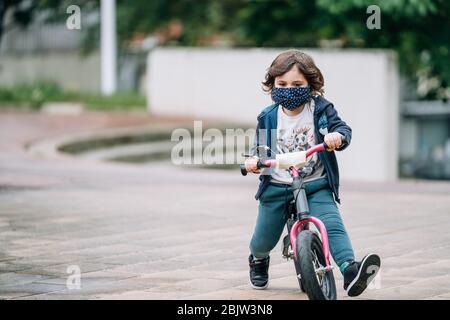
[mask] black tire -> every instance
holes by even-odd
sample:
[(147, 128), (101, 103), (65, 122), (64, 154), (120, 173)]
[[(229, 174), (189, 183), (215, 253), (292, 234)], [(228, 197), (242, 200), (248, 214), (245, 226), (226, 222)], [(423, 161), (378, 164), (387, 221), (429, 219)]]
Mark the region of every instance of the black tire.
[(315, 268), (322, 266), (326, 266), (326, 264), (321, 241), (317, 234), (309, 230), (298, 232), (296, 240), (296, 258), (300, 273), (302, 277), (302, 282), (304, 289), (310, 300), (336, 300), (336, 287), (333, 272), (329, 271), (321, 276), (316, 274)]
[(299, 283), (300, 291), (306, 293), (301, 277), (301, 272), (299, 262), (296, 260), (294, 260), (294, 264), (297, 277), (298, 283)]

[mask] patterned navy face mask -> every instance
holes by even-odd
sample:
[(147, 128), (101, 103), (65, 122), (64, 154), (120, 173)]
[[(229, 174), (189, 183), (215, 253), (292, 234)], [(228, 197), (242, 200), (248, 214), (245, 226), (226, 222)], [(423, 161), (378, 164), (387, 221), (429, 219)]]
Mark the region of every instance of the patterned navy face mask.
[(281, 104), (285, 108), (289, 110), (293, 110), (309, 101), (311, 97), (310, 86), (304, 87), (273, 87), (271, 92), (272, 100), (276, 103)]

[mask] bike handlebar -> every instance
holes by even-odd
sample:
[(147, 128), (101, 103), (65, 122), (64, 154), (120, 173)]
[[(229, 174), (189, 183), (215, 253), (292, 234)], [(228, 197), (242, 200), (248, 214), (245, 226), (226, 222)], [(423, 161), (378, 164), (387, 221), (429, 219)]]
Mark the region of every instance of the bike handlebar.
[[(328, 149), (328, 147), (325, 142), (322, 143), (317, 145), (307, 150), (306, 151), (306, 157), (308, 157), (317, 152), (323, 151), (327, 149)], [(257, 165), (258, 169), (262, 168), (271, 167), (276, 164), (276, 160), (274, 159), (270, 159), (264, 161), (258, 160)], [(248, 172), (246, 169), (244, 164), (241, 164), (240, 167), (241, 175), (246, 176)]]

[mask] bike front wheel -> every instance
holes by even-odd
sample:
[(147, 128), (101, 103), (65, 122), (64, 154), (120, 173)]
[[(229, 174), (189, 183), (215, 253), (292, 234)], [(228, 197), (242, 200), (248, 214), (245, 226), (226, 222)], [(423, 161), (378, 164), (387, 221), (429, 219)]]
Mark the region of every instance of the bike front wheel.
[(310, 300), (335, 300), (337, 296), (336, 293), (336, 287), (334, 277), (332, 270), (325, 271), (326, 263), (321, 240), (317, 234), (309, 230), (305, 230), (298, 233), (296, 239), (296, 264), (300, 270), (302, 285)]
[(295, 258), (294, 263), (295, 269), (301, 293), (302, 292), (306, 292), (306, 291), (304, 287), (300, 268), (300, 264), (297, 258), (296, 260)]

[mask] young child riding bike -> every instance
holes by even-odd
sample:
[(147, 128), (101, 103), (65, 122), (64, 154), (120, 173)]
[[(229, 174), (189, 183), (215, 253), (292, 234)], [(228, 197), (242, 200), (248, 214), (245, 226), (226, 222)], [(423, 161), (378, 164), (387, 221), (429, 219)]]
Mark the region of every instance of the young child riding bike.
[[(339, 177), (338, 166), (334, 150), (339, 151), (344, 150), (351, 141), (351, 129), (338, 115), (333, 105), (323, 97), (324, 77), (310, 56), (298, 50), (291, 49), (283, 52), (275, 58), (268, 70), (263, 83), (263, 89), (270, 94), (275, 103), (267, 107), (258, 115), (255, 142), (251, 151), (252, 157), (246, 159), (245, 164), (247, 172), (261, 173), (257, 163), (261, 155), (259, 146), (266, 145), (269, 155), (276, 153), (286, 153), (306, 150), (317, 144), (325, 142), (329, 151), (314, 154), (308, 163), (310, 173), (304, 179), (310, 214), (323, 222), (327, 230), (331, 254), (344, 278), (344, 288), (349, 296), (358, 296), (365, 290), (378, 271), (381, 263), (379, 255), (369, 253), (360, 261), (356, 261), (352, 246), (336, 203), (340, 203), (339, 194)], [(265, 289), (268, 285), (269, 277), (268, 273), (271, 250), (276, 246), (281, 236), (288, 217), (288, 204), (294, 199), (291, 187), (292, 178), (287, 169), (267, 168), (262, 172), (259, 187), (255, 197), (259, 202), (259, 210), (253, 235), (249, 247), (251, 253), (249, 259), (251, 286), (256, 289)]]

